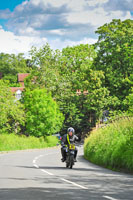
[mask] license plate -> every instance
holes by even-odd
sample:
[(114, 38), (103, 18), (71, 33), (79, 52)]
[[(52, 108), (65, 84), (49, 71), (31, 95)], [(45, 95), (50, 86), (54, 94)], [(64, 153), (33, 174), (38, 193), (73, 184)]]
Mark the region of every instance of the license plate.
[(69, 146), (70, 151), (71, 150), (75, 150), (75, 145), (71, 144)]

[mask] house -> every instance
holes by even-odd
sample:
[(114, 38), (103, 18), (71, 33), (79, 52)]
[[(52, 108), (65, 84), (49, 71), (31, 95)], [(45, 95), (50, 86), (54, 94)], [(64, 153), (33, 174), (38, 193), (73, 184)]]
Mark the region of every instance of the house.
[[(21, 87), (9, 87), (11, 88), (11, 92), (12, 92), (14, 96), (15, 94), (15, 96), (18, 100), (21, 99), (22, 92), (23, 92), (25, 87), (24, 86), (24, 80), (28, 75), (29, 77), (29, 73), (18, 73), (18, 83), (20, 83)], [(81, 95), (81, 93), (82, 93), (80, 89), (79, 88), (76, 92), (77, 95)], [(83, 94), (86, 95), (88, 94), (88, 91), (84, 91)], [(2, 74), (0, 71), (0, 80), (2, 78)]]
[[(25, 87), (24, 86), (24, 79), (30, 74), (28, 73), (18, 73), (18, 83), (20, 83), (21, 87), (10, 87), (11, 91), (16, 98), (16, 99), (20, 100), (18, 99), (21, 99), (22, 92), (23, 92)], [(2, 79), (2, 72), (0, 72), (0, 79)]]
[(18, 73), (18, 81), (23, 88), (24, 86), (24, 79), (30, 74), (28, 73)]
[(24, 87), (10, 87), (11, 89), (11, 91), (18, 101), (19, 99), (20, 101), (22, 94), (23, 90), (24, 92)]
[[(82, 94), (82, 93), (80, 89), (79, 88), (76, 92), (76, 93), (78, 96)], [(86, 95), (88, 94), (88, 91), (83, 91), (83, 94)]]
[(11, 92), (12, 92), (14, 96), (15, 94), (16, 99), (19, 100), (21, 99), (22, 93), (23, 92), (25, 87), (24, 86), (24, 79), (30, 74), (28, 73), (18, 73), (18, 83), (20, 83), (21, 87), (9, 87), (11, 88)]

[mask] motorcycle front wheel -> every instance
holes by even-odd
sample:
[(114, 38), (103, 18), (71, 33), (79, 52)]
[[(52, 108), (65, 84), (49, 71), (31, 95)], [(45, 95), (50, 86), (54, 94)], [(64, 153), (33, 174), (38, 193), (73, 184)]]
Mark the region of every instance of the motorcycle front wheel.
[(70, 161), (68, 156), (67, 155), (66, 162), (66, 168), (68, 168), (70, 164)]
[(74, 155), (71, 155), (70, 158), (70, 168), (71, 170), (74, 164)]
[(66, 168), (70, 167), (69, 166), (69, 163), (66, 163)]

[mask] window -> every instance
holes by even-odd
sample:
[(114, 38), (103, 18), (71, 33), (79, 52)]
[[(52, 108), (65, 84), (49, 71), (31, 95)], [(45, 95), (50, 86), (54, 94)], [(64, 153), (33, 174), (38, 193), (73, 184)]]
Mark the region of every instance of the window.
[(20, 100), (21, 99), (22, 91), (21, 90), (17, 90), (16, 95), (15, 96), (17, 100)]

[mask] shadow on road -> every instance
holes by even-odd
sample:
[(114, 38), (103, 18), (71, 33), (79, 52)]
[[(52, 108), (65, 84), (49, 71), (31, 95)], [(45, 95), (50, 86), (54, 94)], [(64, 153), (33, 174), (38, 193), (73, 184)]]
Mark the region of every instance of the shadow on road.
[[(66, 171), (70, 171), (85, 172), (100, 173), (101, 175), (105, 175), (103, 174), (108, 175), (106, 174), (111, 175), (122, 176), (120, 175), (130, 176), (130, 174), (123, 173), (121, 172), (117, 172), (107, 169), (103, 167), (100, 167), (91, 163), (89, 163), (88, 167), (78, 167), (75, 163), (75, 166), (73, 166), (73, 169), (70, 169), (65, 167), (65, 162), (63, 167), (52, 165), (54, 166), (49, 166), (45, 164), (45, 166), (39, 166), (39, 169), (43, 169), (48, 170), (56, 170), (60, 171), (61, 170)], [(26, 168), (37, 169), (38, 171), (38, 168), (37, 168), (33, 166), (14, 166), (17, 167), (22, 168)]]
[(90, 192), (80, 189), (68, 189), (52, 188), (48, 187), (46, 188), (40, 187), (36, 188), (32, 187), (27, 187), (29, 188), (8, 188), (0, 189), (0, 200), (60, 200), (76, 200), (74, 199), (81, 200), (103, 200), (103, 194), (99, 195), (98, 196), (97, 192), (91, 191)]
[[(42, 167), (42, 169), (55, 169), (62, 170), (62, 169), (73, 172), (66, 177), (64, 177), (68, 180), (77, 184), (80, 184), (88, 189), (83, 189), (74, 185), (65, 182), (60, 178), (63, 178), (59, 175), (50, 176), (46, 174), (33, 174), (34, 176), (27, 177), (23, 178), (21, 176), (16, 178), (12, 177), (6, 179), (6, 181), (14, 184), (14, 188), (0, 188), (0, 200), (62, 200), (101, 200), (108, 200), (103, 196), (110, 196), (115, 199), (128, 200), (132, 200), (133, 194), (132, 185), (133, 187), (133, 178), (127, 176), (124, 181), (122, 176), (114, 176), (106, 174), (99, 174), (92, 171), (88, 174), (88, 173), (74, 173), (76, 169), (69, 170), (65, 168), (59, 167)], [(30, 168), (34, 168), (32, 167), (19, 166), (19, 167)], [(34, 187), (30, 187), (30, 185), (34, 185)], [(1, 178), (0, 183), (3, 182)], [(12, 184), (11, 185), (8, 187), (12, 187)]]
[[(120, 190), (116, 188), (117, 189), (112, 191), (110, 190), (105, 190), (105, 188), (104, 187), (102, 191), (102, 185), (100, 186), (101, 188), (101, 190), (95, 187), (91, 187), (86, 190), (84, 189), (77, 188), (71, 185), (72, 184), (59, 183), (55, 181), (57, 187), (50, 187), (50, 182), (48, 183), (47, 184), (44, 180), (44, 187), (36, 187), (10, 188), (6, 188), (0, 189), (0, 200), (60, 200), (76, 200), (108, 200), (103, 196), (110, 196), (115, 199), (128, 200), (132, 200), (133, 192), (130, 192), (127, 196), (127, 192), (125, 195), (126, 189)], [(91, 183), (94, 184), (94, 182)]]
[[(76, 171), (80, 171), (78, 172), (82, 171), (93, 172), (99, 173), (99, 172), (103, 174), (108, 174), (106, 173), (111, 174), (116, 172), (111, 172), (113, 171), (109, 170), (102, 168), (92, 168), (90, 167), (86, 168), (76, 167), (78, 166), (74, 167), (72, 168), (74, 169), (70, 169), (65, 167), (65, 163), (64, 162), (64, 167), (56, 166), (39, 166), (39, 169), (52, 170), (56, 170), (61, 171), (59, 170), (68, 171), (74, 171), (72, 172)], [(36, 168), (33, 166), (16, 166), (15, 167), (26, 168), (37, 169), (38, 171), (38, 168)]]

